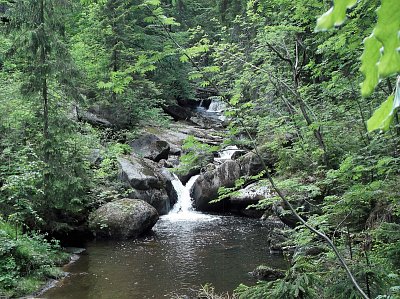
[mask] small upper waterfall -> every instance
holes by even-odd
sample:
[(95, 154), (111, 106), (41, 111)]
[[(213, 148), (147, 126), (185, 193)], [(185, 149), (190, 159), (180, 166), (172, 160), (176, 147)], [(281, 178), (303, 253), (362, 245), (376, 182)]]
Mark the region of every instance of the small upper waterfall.
[(185, 186), (182, 183), (176, 175), (173, 174), (174, 178), (171, 182), (177, 194), (178, 199), (174, 206), (168, 215), (162, 216), (163, 219), (176, 220), (186, 220), (186, 221), (202, 219), (209, 220), (217, 219), (219, 217), (214, 217), (204, 214), (195, 211), (192, 204), (192, 199), (190, 193), (192, 187), (195, 182), (200, 175), (195, 175), (189, 179)]
[(226, 104), (218, 97), (212, 97), (210, 105), (207, 111), (210, 112), (216, 112), (220, 113), (224, 111), (226, 108)]
[(222, 151), (219, 152), (220, 157), (218, 158), (222, 160), (227, 160), (232, 159), (233, 154), (239, 150), (237, 146), (233, 145), (234, 146), (229, 146), (225, 147)]
[[(218, 157), (214, 158), (215, 161), (219, 163), (222, 163), (228, 160), (236, 159), (234, 157), (235, 153), (239, 153), (237, 154), (242, 155), (245, 151), (240, 149), (236, 146), (235, 145), (231, 145), (229, 146), (228, 146), (219, 151), (218, 152)], [(236, 158), (238, 157), (237, 155)]]

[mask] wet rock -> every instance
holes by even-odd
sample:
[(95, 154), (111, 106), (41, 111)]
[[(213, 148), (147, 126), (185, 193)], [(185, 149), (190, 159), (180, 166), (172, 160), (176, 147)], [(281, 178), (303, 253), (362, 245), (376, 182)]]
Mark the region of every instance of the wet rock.
[(130, 145), (135, 153), (141, 157), (142, 157), (158, 162), (162, 159), (168, 159), (170, 148), (169, 144), (165, 141), (152, 134), (146, 134), (131, 142)]
[(310, 245), (308, 246), (304, 246), (296, 248), (294, 255), (294, 256), (298, 255), (311, 256), (316, 256), (329, 251), (326, 247), (315, 245), (317, 246)]
[(236, 151), (232, 154), (231, 159), (234, 160), (238, 159), (243, 156), (247, 153), (245, 150), (238, 150)]
[(173, 117), (174, 120), (188, 120), (190, 119), (192, 115), (190, 110), (184, 107), (182, 107), (178, 105), (170, 105), (168, 106), (164, 106), (163, 108), (164, 112)]
[(192, 116), (190, 120), (193, 124), (194, 124), (202, 128), (207, 128), (205, 129), (212, 128), (222, 128), (222, 122), (220, 119), (216, 118), (205, 117), (199, 113), (197, 113)]
[[(242, 177), (243, 176), (253, 176), (259, 174), (263, 169), (263, 165), (260, 159), (256, 153), (252, 151), (240, 157), (238, 160), (240, 164)], [(264, 149), (260, 149), (261, 155), (266, 166), (272, 169), (277, 161), (277, 159), (273, 153)]]
[(163, 215), (168, 213), (170, 209), (176, 201), (176, 196), (171, 189), (171, 181), (174, 179), (170, 172), (160, 166), (156, 163), (150, 160), (140, 158), (133, 155), (125, 158), (120, 157), (118, 160), (121, 169), (120, 178), (130, 187), (129, 194), (130, 197), (143, 200), (155, 207), (160, 215)]
[[(274, 213), (278, 216), (283, 223), (292, 228), (294, 228), (301, 224), (301, 222), (294, 215), (290, 210), (288, 206), (282, 201), (278, 201), (273, 204), (272, 209)], [(307, 220), (309, 215), (318, 214), (320, 213), (320, 208), (315, 204), (314, 204), (312, 198), (307, 200), (300, 200), (292, 204), (296, 211), (302, 214), (303, 219)]]
[(136, 198), (144, 201), (148, 203), (155, 208), (160, 215), (164, 215), (168, 213), (173, 205), (173, 200), (171, 200), (166, 189), (153, 189), (155, 188), (147, 190), (142, 190), (132, 189), (128, 196), (131, 198)]
[(274, 228), (270, 233), (267, 240), (269, 247), (271, 253), (282, 253), (284, 249), (287, 245), (286, 243), (289, 239), (289, 235), (290, 231), (284, 229)]
[(290, 210), (288, 210), (287, 206), (286, 208), (284, 202), (280, 201), (279, 201), (275, 203), (274, 204), (272, 208), (276, 216), (277, 215), (280, 219), (280, 220), (288, 226), (292, 228), (295, 228), (298, 224), (298, 219), (292, 214)]
[(219, 187), (230, 187), (234, 186), (235, 181), (240, 177), (240, 168), (239, 164), (231, 160), (232, 161), (227, 161), (220, 165), (217, 169), (203, 173), (199, 177), (194, 184), (191, 191), (191, 195), (194, 201), (194, 205), (197, 210), (206, 211), (216, 211), (220, 210), (224, 208), (224, 202), (220, 202), (216, 204), (209, 204), (209, 202), (218, 197), (218, 191)]
[(259, 265), (256, 269), (249, 273), (258, 280), (271, 281), (273, 281), (284, 277), (285, 275), (285, 271), (279, 269), (275, 269), (268, 266), (263, 265)]
[(276, 215), (270, 213), (273, 213), (271, 209), (268, 208), (268, 209), (264, 211), (264, 213), (261, 218), (261, 220), (268, 226), (272, 228), (270, 229), (277, 228), (281, 229), (288, 228), (287, 225), (282, 222)]
[(172, 168), (175, 166), (168, 160), (162, 159), (157, 163), (162, 167), (168, 168)]
[(117, 158), (121, 168), (120, 178), (129, 184), (133, 188), (140, 190), (147, 190), (153, 188), (162, 188), (163, 186), (162, 182), (160, 178), (157, 174), (156, 168), (152, 167), (151, 163), (146, 163), (146, 160), (133, 156), (123, 158)]
[(167, 163), (166, 161), (167, 165), (171, 165), (173, 168), (178, 166), (180, 162), (178, 157), (170, 157), (167, 161)]
[(195, 168), (190, 168), (190, 169), (186, 171), (180, 170), (180, 172), (178, 175), (179, 180), (181, 181), (183, 185), (186, 185), (190, 178), (196, 175), (200, 174), (200, 168), (198, 167), (193, 167)]
[(96, 236), (106, 238), (117, 239), (121, 239), (123, 240), (136, 238), (148, 231), (155, 225), (159, 217), (156, 209), (144, 201), (137, 199), (127, 199), (127, 198), (105, 204), (90, 215), (89, 222), (89, 226)]
[(237, 206), (242, 208), (246, 208), (249, 205), (256, 204), (260, 200), (264, 199), (271, 196), (269, 187), (267, 186), (261, 186), (257, 183), (253, 183), (238, 191), (235, 195), (230, 198), (230, 201), (233, 206)]
[(76, 107), (76, 113), (78, 120), (82, 122), (86, 122), (94, 126), (99, 127), (112, 127), (113, 125), (111, 122), (106, 119), (99, 116), (91, 112), (87, 111), (79, 110)]
[(195, 99), (187, 99), (179, 98), (178, 97), (177, 102), (180, 106), (191, 108), (193, 108), (199, 106), (200, 103), (201, 102)]
[(207, 88), (197, 87), (195, 91), (196, 97), (196, 98), (203, 99), (207, 99), (212, 96), (216, 96), (218, 95), (218, 91), (213, 88)]

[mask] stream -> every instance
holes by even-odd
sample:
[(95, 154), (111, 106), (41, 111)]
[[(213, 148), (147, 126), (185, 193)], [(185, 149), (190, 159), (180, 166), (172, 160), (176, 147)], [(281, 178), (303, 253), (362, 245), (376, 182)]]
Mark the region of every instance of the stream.
[[(152, 230), (151, 234), (137, 240), (125, 241), (92, 241), (85, 245), (86, 250), (76, 262), (68, 265), (63, 269), (70, 274), (40, 296), (50, 299), (75, 298), (86, 299), (177, 298), (194, 298), (201, 286), (210, 282), (217, 292), (231, 292), (241, 283), (254, 285), (257, 281), (248, 274), (261, 264), (283, 269), (288, 266), (282, 255), (270, 254), (267, 241), (268, 235), (271, 228), (267, 223), (257, 219), (242, 218), (234, 216), (208, 215), (193, 210), (190, 190), (198, 176), (192, 177), (184, 187), (175, 175), (172, 184), (178, 196), (177, 202), (168, 215), (162, 216)], [(228, 147), (220, 155), (220, 160), (230, 159), (237, 147)], [(218, 103), (211, 102), (207, 113), (215, 113), (222, 109)]]
[(193, 295), (194, 291), (206, 283), (211, 283), (218, 292), (233, 291), (240, 283), (254, 284), (255, 280), (247, 273), (262, 263), (278, 268), (285, 268), (285, 262), (281, 256), (270, 254), (267, 245), (267, 237), (269, 228), (257, 220), (227, 216), (206, 216), (182, 220), (166, 217), (162, 217), (153, 229), (154, 233), (150, 236), (139, 240), (127, 241), (101, 241), (91, 242), (86, 245), (87, 250), (78, 261), (71, 265), (66, 269), (70, 274), (55, 287), (46, 292), (42, 297), (58, 299), (65, 298), (121, 298), (172, 298), (176, 296)]

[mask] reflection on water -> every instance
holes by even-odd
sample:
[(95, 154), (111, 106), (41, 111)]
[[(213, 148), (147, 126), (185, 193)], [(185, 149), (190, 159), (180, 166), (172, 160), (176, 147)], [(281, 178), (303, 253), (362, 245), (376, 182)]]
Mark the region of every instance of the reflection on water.
[(214, 217), (205, 220), (187, 221), (183, 220), (175, 221), (163, 217), (155, 226), (153, 235), (141, 240), (118, 242), (114, 241), (102, 242), (98, 241), (87, 244), (87, 251), (78, 261), (67, 269), (71, 274), (56, 287), (45, 293), (42, 297), (49, 298), (94, 298), (98, 299), (119, 298), (171, 298), (177, 295), (189, 295), (202, 284), (212, 283), (218, 292), (231, 291), (240, 283), (254, 283), (253, 279), (249, 277), (248, 272), (252, 271), (258, 264), (267, 264), (273, 267), (285, 267), (282, 257), (270, 254), (266, 244), (266, 239), (269, 229), (263, 226), (259, 221), (232, 217)]

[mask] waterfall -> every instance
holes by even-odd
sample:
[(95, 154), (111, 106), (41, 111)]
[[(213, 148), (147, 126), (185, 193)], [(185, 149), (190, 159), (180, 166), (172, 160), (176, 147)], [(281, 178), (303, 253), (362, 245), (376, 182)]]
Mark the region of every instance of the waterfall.
[(218, 152), (219, 156), (219, 157), (213, 159), (216, 161), (220, 163), (222, 163), (226, 161), (227, 160), (231, 160), (235, 152), (240, 151), (237, 146), (227, 146), (222, 150)]
[(206, 215), (199, 212), (195, 211), (192, 205), (192, 199), (190, 193), (192, 187), (199, 175), (191, 177), (185, 186), (182, 183), (176, 175), (173, 174), (174, 178), (171, 182), (177, 194), (178, 199), (171, 211), (166, 215), (165, 215), (160, 218), (172, 221), (185, 221), (208, 220), (213, 220), (218, 219), (218, 217)]
[(210, 112), (223, 112), (226, 108), (226, 104), (217, 97), (214, 97), (211, 101), (210, 105), (207, 111)]
[(232, 159), (233, 154), (237, 151), (238, 151), (238, 147), (236, 146), (228, 146), (223, 149), (223, 150), (219, 152), (220, 157), (218, 158), (221, 160), (227, 160)]
[(191, 177), (185, 186), (182, 183), (176, 175), (173, 175), (175, 179), (171, 182), (178, 196), (178, 199), (172, 210), (171, 209), (170, 214), (183, 213), (189, 213), (194, 210), (193, 209), (192, 204), (192, 199), (190, 195), (190, 190), (193, 185), (198, 177), (200, 176), (198, 175)]

